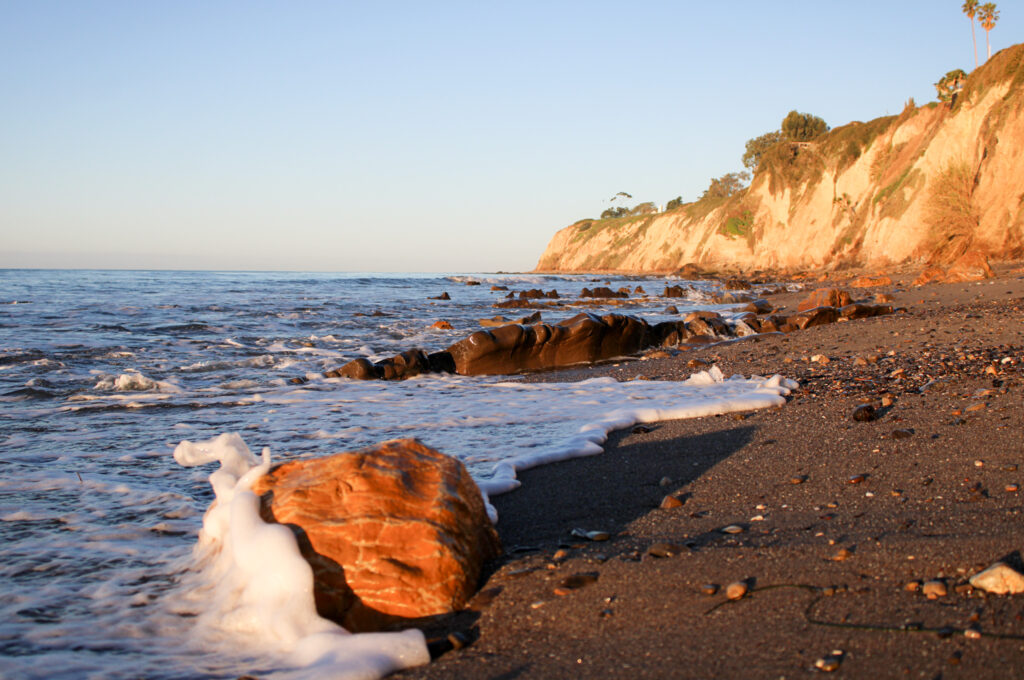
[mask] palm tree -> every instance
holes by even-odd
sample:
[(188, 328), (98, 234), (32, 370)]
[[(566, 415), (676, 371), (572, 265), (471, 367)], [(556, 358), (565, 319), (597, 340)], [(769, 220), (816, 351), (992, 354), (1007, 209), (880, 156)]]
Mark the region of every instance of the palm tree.
[(977, 47), (975, 29), (975, 18), (978, 12), (979, 4), (979, 0), (965, 0), (961, 9), (971, 22), (972, 34), (972, 41), (974, 48), (974, 55), (975, 67), (978, 67)]
[(978, 14), (980, 23), (986, 32), (986, 41), (988, 56), (987, 58), (991, 58), (991, 46), (989, 40), (989, 33), (994, 27), (999, 17), (999, 12), (996, 8), (995, 3), (988, 2), (980, 6)]

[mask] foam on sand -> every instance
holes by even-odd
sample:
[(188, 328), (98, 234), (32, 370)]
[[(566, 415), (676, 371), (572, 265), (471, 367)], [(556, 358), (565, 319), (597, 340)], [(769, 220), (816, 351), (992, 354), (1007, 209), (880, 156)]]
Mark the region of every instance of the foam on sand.
[(312, 569), (301, 556), (292, 532), (283, 525), (265, 523), (259, 515), (259, 499), (251, 490), (252, 484), (270, 469), (270, 449), (265, 447), (260, 460), (251, 453), (239, 435), (231, 433), (198, 443), (183, 441), (175, 448), (174, 457), (179, 464), (189, 467), (218, 461), (221, 467), (208, 477), (216, 497), (205, 516), (194, 555), (199, 565), (198, 585), (191, 595), (203, 604), (194, 634), (213, 638), (234, 637), (261, 651), (279, 655), (291, 669), (274, 677), (326, 677), (359, 680), (381, 677), (391, 672), (430, 661), (423, 633), (415, 629), (394, 633), (353, 634), (315, 613)]
[[(583, 425), (575, 435), (562, 442), (505, 460), (497, 464), (491, 477), (477, 483), (486, 496), (497, 495), (517, 488), (520, 484), (516, 477), (516, 471), (576, 457), (600, 454), (610, 432), (642, 423), (709, 416), (781, 405), (785, 402), (784, 396), (799, 385), (795, 382), (778, 375), (767, 378), (755, 376), (748, 379), (738, 375), (726, 379), (718, 367), (714, 366), (709, 370), (696, 373), (684, 382), (668, 383), (673, 394), (658, 407), (617, 409)], [(595, 387), (601, 385), (628, 387), (633, 383), (617, 383), (611, 378), (596, 378), (578, 384), (585, 387)], [(496, 518), (494, 507), (487, 503), (492, 519)], [(523, 389), (529, 389), (533, 384), (518, 384)], [(535, 389), (543, 389), (543, 384), (538, 384)]]

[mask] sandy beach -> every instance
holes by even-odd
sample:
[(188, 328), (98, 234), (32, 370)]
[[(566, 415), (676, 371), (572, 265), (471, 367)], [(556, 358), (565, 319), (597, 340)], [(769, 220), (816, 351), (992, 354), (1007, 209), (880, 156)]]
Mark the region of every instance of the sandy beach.
[[(522, 488), (494, 499), (505, 550), (469, 609), (436, 626), (436, 631), (474, 628), (474, 643), (395, 678), (794, 678), (829, 670), (844, 677), (1003, 678), (1024, 674), (1024, 599), (981, 593), (968, 585), (968, 578), (998, 559), (1021, 560), (1024, 467), (1024, 277), (1019, 265), (999, 268), (997, 278), (977, 283), (910, 285), (915, 272), (894, 276), (894, 285), (855, 292), (862, 297), (888, 292), (899, 309), (896, 314), (699, 348), (671, 356), (533, 376), (534, 380), (574, 380), (608, 374), (619, 379), (680, 379), (713, 363), (726, 374), (782, 374), (801, 383), (783, 408), (655, 424), (613, 434), (603, 454), (525, 471)], [(772, 303), (793, 312), (805, 292), (774, 296)], [(873, 404), (875, 420), (855, 421), (852, 413), (863, 403)], [(726, 599), (726, 587), (743, 581), (748, 593), (738, 600)], [(572, 535), (575, 528), (592, 533), (593, 540)]]

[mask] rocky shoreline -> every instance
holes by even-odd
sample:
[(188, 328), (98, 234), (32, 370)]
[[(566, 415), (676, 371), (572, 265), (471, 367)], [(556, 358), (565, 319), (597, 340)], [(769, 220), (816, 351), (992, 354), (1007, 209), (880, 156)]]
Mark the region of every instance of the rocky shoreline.
[[(397, 674), (404, 678), (724, 677), (779, 678), (833, 670), (848, 676), (1009, 678), (1024, 666), (1024, 596), (987, 594), (971, 586), (970, 578), (1001, 558), (1019, 567), (1024, 536), (1024, 274), (1012, 264), (981, 282), (911, 284), (915, 274), (892, 275), (893, 282), (865, 291), (891, 296), (896, 314), (651, 353), (645, 360), (529, 375), (528, 380), (575, 380), (605, 375), (621, 379), (677, 380), (713, 363), (727, 374), (781, 374), (801, 384), (784, 408), (655, 424), (613, 434), (603, 454), (524, 471), (522, 489), (494, 498), (505, 550), (468, 610), (431, 625), (433, 634), (474, 628), (479, 639), (424, 666)], [(772, 304), (793, 314), (806, 292), (772, 296)], [(734, 601), (724, 593), (730, 587), (747, 593)]]

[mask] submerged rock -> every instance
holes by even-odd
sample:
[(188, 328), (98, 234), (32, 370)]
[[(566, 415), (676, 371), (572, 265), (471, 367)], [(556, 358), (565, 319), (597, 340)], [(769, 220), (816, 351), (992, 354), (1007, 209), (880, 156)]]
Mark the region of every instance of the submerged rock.
[(317, 612), (354, 632), (377, 630), (391, 621), (446, 613), (461, 609), (475, 592), (484, 562), (500, 554), (500, 544), (478, 488), (460, 461), (435, 451), (413, 439), (389, 441), (369, 449), (279, 464), (253, 486), (260, 498), (263, 520), (284, 524), (294, 532), (303, 556), (313, 567)]

